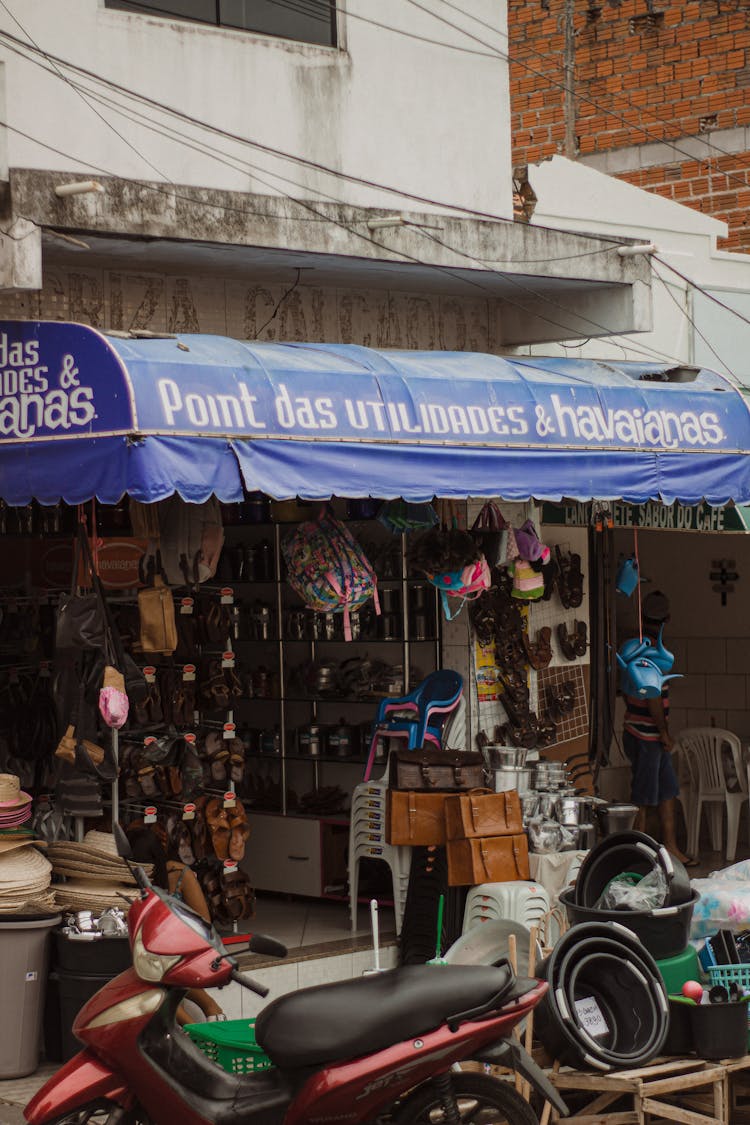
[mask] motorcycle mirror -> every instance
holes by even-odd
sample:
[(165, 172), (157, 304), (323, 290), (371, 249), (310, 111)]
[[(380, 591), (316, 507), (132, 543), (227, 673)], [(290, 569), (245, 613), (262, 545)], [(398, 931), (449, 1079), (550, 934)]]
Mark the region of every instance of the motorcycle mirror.
[(117, 853), (121, 858), (127, 861), (132, 860), (132, 848), (127, 836), (119, 822), (115, 822), (113, 826), (113, 835), (116, 843)]

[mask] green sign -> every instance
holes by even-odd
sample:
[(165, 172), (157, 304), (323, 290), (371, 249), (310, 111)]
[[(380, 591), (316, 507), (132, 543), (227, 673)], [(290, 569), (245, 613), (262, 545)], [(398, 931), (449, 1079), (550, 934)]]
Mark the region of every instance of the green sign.
[[(608, 507), (609, 516), (615, 528), (628, 528), (706, 532), (747, 532), (750, 528), (750, 508), (731, 505), (712, 507), (706, 504), (687, 506), (677, 503), (667, 505), (657, 502), (635, 505), (618, 501), (610, 503)], [(549, 525), (588, 526), (592, 523), (592, 504), (588, 502), (567, 502), (560, 504), (546, 503), (542, 504), (542, 522)], [(601, 504), (601, 508), (607, 509), (607, 505)]]

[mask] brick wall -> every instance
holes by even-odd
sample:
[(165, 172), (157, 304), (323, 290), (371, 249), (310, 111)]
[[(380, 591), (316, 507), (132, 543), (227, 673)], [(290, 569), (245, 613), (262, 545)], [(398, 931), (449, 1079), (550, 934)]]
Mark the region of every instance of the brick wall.
[[(750, 125), (750, 11), (741, 0), (652, 0), (650, 14), (648, 0), (574, 0), (576, 121), (577, 155), (582, 156), (671, 142), (679, 150), (671, 163), (652, 163), (646, 147), (639, 171), (620, 173), (622, 179), (728, 222), (730, 233), (722, 248), (750, 252), (750, 144), (732, 133)], [(509, 32), (514, 164), (533, 163), (564, 150), (564, 0), (509, 0)], [(684, 140), (698, 136), (715, 144), (706, 161), (691, 159)], [(731, 150), (725, 140), (732, 134)]]

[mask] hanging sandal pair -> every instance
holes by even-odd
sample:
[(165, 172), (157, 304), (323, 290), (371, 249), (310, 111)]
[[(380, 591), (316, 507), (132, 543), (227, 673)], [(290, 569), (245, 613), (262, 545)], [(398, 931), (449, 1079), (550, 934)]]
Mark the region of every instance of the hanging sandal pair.
[(574, 633), (569, 633), (566, 623), (557, 624), (557, 637), (561, 649), (568, 662), (586, 655), (587, 647), (587, 626), (585, 622), (576, 620), (574, 624)]
[(581, 559), (579, 554), (567, 552), (561, 552), (559, 546), (556, 546), (556, 555), (559, 572), (557, 576), (557, 587), (561, 602), (566, 609), (578, 608), (582, 604), (583, 596), (583, 574), (581, 570)]
[(527, 632), (522, 633), (522, 640), (529, 664), (533, 669), (538, 671), (547, 667), (552, 660), (551, 637), (551, 628), (546, 626), (537, 631), (536, 641), (532, 644)]

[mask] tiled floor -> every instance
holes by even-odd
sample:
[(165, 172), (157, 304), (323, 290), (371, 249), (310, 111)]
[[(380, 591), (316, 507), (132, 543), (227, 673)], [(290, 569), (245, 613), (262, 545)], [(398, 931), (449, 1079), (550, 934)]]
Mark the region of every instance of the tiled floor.
[[(338, 942), (352, 938), (365, 939), (371, 935), (370, 914), (367, 904), (360, 904), (356, 931), (351, 930), (348, 903), (284, 897), (258, 893), (255, 916), (246, 923), (240, 923), (240, 931), (246, 929), (265, 934), (282, 942), (292, 951), (329, 942)], [(380, 937), (392, 939), (395, 932), (393, 908), (380, 907), (378, 912)]]

